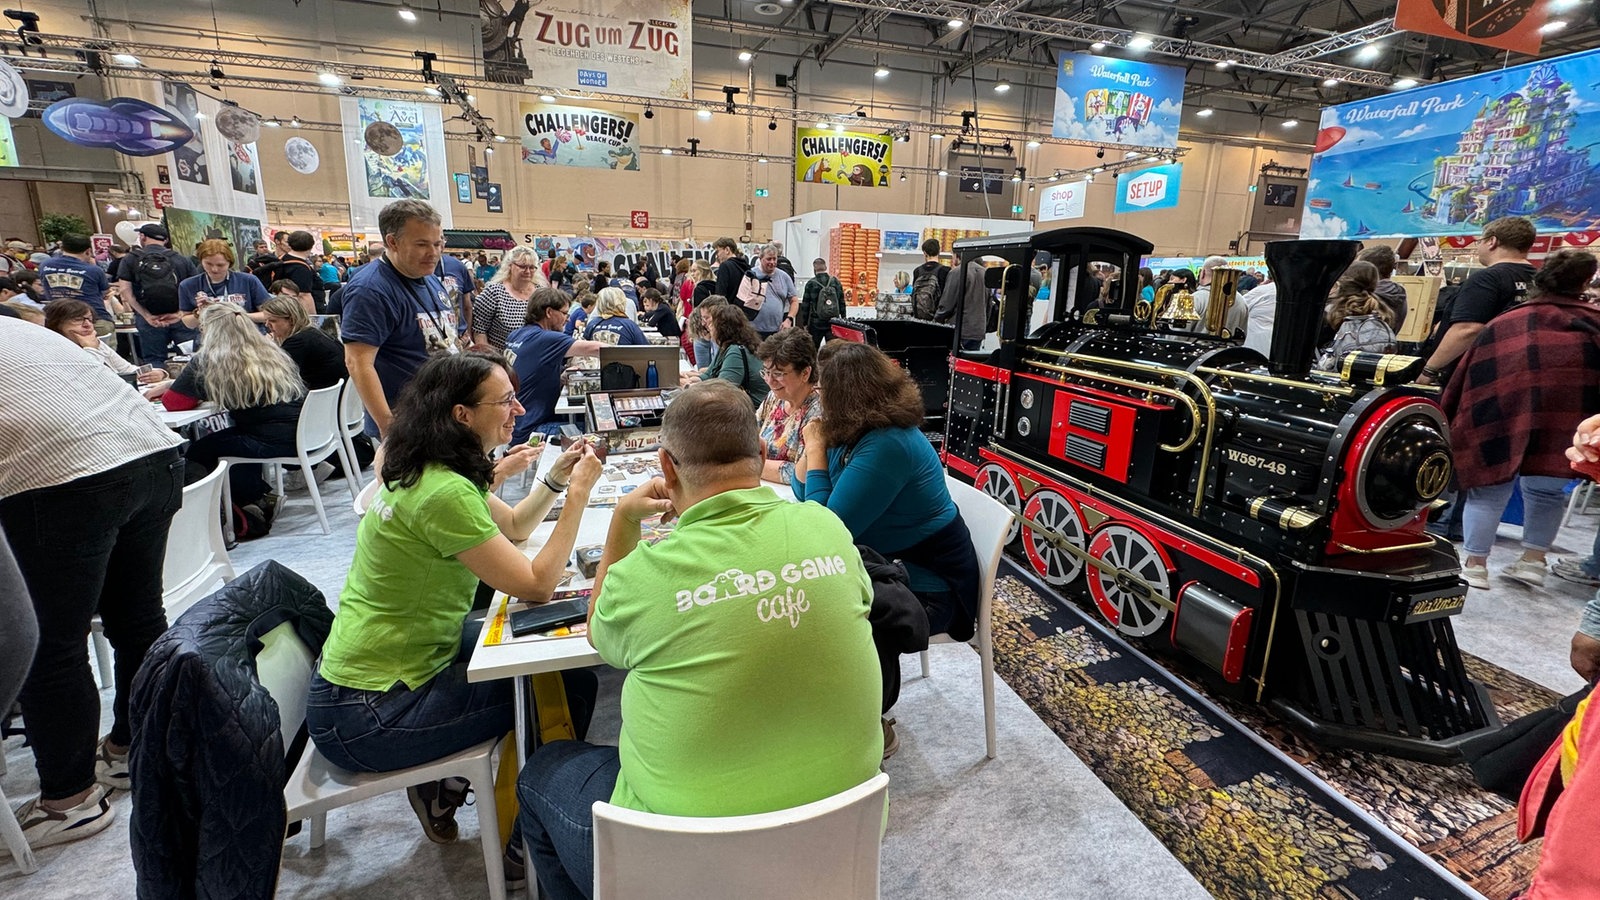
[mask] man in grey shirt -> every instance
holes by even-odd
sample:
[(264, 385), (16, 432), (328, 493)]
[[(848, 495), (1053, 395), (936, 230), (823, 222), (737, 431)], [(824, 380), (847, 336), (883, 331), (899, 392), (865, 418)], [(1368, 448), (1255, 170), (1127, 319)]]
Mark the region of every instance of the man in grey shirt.
[(977, 350), (981, 348), (987, 329), (989, 291), (985, 286), (985, 267), (975, 255), (961, 264), (961, 268), (953, 270), (946, 279), (944, 293), (935, 317), (937, 322), (948, 322), (955, 315), (958, 305), (962, 311), (961, 334), (961, 350)]
[(740, 284), (741, 299), (753, 289), (762, 293), (761, 305), (751, 324), (763, 340), (783, 328), (790, 327), (794, 322), (800, 297), (792, 278), (778, 266), (779, 252), (776, 245), (769, 244), (762, 249), (758, 263), (745, 272)]

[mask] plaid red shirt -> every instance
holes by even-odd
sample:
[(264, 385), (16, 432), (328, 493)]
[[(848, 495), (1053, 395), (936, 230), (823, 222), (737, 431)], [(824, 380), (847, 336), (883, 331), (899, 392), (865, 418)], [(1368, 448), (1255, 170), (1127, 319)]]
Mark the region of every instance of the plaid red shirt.
[(1529, 301), (1492, 319), (1462, 358), (1442, 397), (1442, 404), (1450, 423), (1457, 482), (1462, 489), (1506, 483), (1519, 474), (1560, 477), (1573, 475), (1563, 454), (1579, 421), (1600, 411), (1600, 309), (1580, 299), (1547, 295)]

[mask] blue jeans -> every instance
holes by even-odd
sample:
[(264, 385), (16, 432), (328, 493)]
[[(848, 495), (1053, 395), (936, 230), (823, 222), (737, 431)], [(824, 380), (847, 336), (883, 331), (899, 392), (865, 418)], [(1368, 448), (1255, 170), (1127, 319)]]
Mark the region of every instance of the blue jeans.
[(399, 682), (383, 692), (353, 689), (325, 681), (318, 672), (312, 678), (305, 718), (310, 736), (324, 756), (335, 765), (354, 772), (386, 772), (428, 763), (508, 732), (513, 728), (513, 692), (511, 682), (502, 680), (473, 684), (467, 681), (467, 667), (483, 621), (470, 619), (463, 624), (459, 653), (454, 663), (414, 690)]
[(591, 896), (593, 881), (593, 828), (591, 808), (596, 801), (610, 801), (621, 768), (617, 747), (592, 745), (581, 741), (558, 741), (542, 746), (529, 758), (518, 780), (519, 826), (542, 890), (552, 900), (586, 900)]
[(1600, 531), (1597, 531), (1595, 542), (1588, 557), (1579, 562), (1580, 569), (1586, 574), (1595, 578), (1600, 578)]
[[(1524, 507), (1524, 524), (1523, 547), (1528, 550), (1545, 551), (1550, 549), (1559, 530), (1566, 503), (1564, 490), (1569, 478), (1545, 476), (1518, 476)], [(1469, 556), (1486, 558), (1494, 545), (1498, 525), (1513, 492), (1513, 481), (1466, 490), (1463, 511), (1464, 549)]]
[(177, 344), (187, 341), (199, 342), (200, 334), (198, 330), (185, 326), (181, 322), (165, 326), (150, 325), (142, 316), (135, 314), (134, 322), (140, 343), (139, 349), (142, 362), (153, 366), (162, 366), (167, 360), (169, 344), (175, 349)]
[[(292, 435), (285, 441), (265, 440), (258, 434), (233, 427), (209, 434), (192, 442), (185, 453), (190, 468), (186, 476), (186, 484), (198, 481), (215, 469), (221, 457), (230, 456), (265, 458), (295, 456), (297, 449)], [(257, 502), (268, 492), (268, 486), (263, 479), (262, 464), (237, 464), (230, 468), (228, 475), (232, 502), (241, 506)]]
[(702, 369), (709, 367), (715, 357), (716, 350), (713, 342), (708, 339), (694, 339), (692, 343), (694, 355), (694, 364), (697, 368)]

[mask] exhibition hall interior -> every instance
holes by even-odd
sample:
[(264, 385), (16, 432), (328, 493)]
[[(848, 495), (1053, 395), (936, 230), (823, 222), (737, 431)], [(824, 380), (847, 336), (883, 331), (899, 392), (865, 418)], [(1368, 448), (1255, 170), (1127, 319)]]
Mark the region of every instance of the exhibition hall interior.
[(1600, 898), (1600, 724), (1585, 715), (1600, 661), (1600, 5), (1594, 0), (975, 0), (18, 0), (0, 11), (0, 890), (4, 898), (517, 898), (861, 900), (880, 898)]

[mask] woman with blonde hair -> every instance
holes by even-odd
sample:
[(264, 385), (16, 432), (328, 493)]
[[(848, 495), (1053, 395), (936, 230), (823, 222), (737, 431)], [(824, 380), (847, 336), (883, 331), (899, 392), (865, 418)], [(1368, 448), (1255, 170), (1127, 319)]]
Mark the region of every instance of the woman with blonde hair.
[(595, 314), (585, 330), (584, 339), (615, 345), (648, 345), (648, 340), (637, 324), (627, 316), (627, 297), (620, 288), (608, 287), (599, 291)]
[(273, 296), (261, 308), (269, 334), (295, 363), (308, 390), (326, 388), (348, 377), (342, 343), (319, 328), (313, 327), (301, 304), (296, 299), (286, 296)]
[(534, 290), (551, 286), (541, 269), (537, 251), (531, 245), (519, 245), (504, 254), (498, 269), (475, 299), (472, 325), (473, 341), (476, 346), (491, 346), (498, 350), (505, 350), (508, 336), (524, 324), (529, 300)]
[[(306, 388), (295, 362), (267, 336), (262, 334), (242, 307), (229, 303), (212, 303), (201, 309), (199, 319), (203, 345), (161, 400), (167, 409), (177, 411), (193, 409), (208, 401), (228, 413), (232, 424), (197, 438), (188, 448), (186, 480), (189, 484), (207, 475), (222, 457), (274, 457), (295, 455), (297, 423)], [(259, 465), (237, 465), (229, 473), (233, 502), (242, 506), (259, 500), (267, 491)]]

